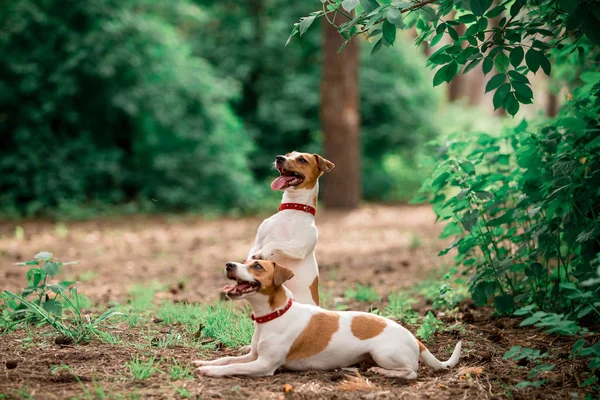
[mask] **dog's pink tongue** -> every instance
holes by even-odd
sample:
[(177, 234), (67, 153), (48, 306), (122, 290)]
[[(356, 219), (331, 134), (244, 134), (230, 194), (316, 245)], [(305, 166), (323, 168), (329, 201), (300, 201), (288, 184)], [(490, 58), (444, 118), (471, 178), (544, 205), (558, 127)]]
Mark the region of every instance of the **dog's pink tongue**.
[(222, 290), (225, 292), (230, 292), (237, 286), (235, 285), (227, 285), (225, 286), (224, 286)]
[(271, 183), (271, 186), (272, 190), (280, 190), (286, 186), (287, 182), (288, 182), (294, 179), (294, 176), (281, 176), (277, 178)]

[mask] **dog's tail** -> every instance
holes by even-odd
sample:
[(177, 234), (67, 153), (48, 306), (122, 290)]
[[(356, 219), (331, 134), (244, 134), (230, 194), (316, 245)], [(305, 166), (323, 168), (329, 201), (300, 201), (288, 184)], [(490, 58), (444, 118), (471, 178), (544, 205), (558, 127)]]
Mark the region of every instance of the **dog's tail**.
[(457, 343), (451, 356), (448, 360), (443, 362), (438, 360), (418, 339), (416, 339), (419, 347), (420, 355), (420, 360), (422, 361), (433, 369), (436, 370), (444, 368), (454, 367), (458, 362), (461, 354), (462, 340)]

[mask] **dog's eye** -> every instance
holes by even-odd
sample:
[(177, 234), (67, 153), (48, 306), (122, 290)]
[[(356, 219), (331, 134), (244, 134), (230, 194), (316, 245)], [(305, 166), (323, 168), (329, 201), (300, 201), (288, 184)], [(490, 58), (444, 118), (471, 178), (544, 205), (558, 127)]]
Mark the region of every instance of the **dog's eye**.
[(304, 158), (302, 157), (297, 160), (302, 163), (307, 163), (307, 160)]
[(257, 263), (253, 265), (253, 268), (257, 270), (263, 270), (264, 268), (258, 263)]

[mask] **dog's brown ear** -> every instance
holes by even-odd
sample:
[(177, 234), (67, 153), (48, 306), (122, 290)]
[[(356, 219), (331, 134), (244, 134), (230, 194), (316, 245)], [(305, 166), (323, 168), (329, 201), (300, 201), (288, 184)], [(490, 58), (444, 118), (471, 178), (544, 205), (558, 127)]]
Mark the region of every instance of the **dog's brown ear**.
[(314, 154), (315, 158), (316, 158), (318, 167), (320, 171), (324, 172), (328, 172), (332, 170), (335, 166), (335, 164), (328, 160), (322, 157), (317, 154)]
[(281, 286), (283, 283), (290, 279), (294, 276), (294, 273), (289, 269), (279, 265), (280, 264), (274, 263), (274, 268), (273, 283), (275, 287)]

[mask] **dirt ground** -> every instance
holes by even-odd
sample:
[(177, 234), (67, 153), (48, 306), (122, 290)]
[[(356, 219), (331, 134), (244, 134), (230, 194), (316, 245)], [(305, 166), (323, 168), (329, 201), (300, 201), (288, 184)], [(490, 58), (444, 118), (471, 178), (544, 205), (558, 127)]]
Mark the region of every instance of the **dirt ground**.
[[(35, 399), (70, 398), (96, 398), (92, 389), (100, 383), (111, 399), (120, 394), (142, 398), (179, 398), (174, 386), (183, 387), (197, 398), (212, 399), (248, 398), (335, 399), (416, 399), (557, 398), (583, 397), (585, 391), (577, 386), (585, 379), (586, 361), (568, 358), (573, 339), (547, 335), (534, 329), (518, 328), (519, 320), (493, 317), (489, 309), (475, 309), (469, 301), (463, 301), (456, 316), (437, 315), (447, 325), (462, 323), (465, 329), (437, 334), (427, 345), (438, 358), (447, 358), (458, 338), (463, 340), (463, 355), (457, 368), (434, 373), (422, 365), (416, 382), (380, 377), (367, 371), (368, 365), (325, 372), (280, 372), (269, 378), (200, 378), (172, 383), (166, 374), (157, 374), (144, 382), (124, 378), (125, 364), (140, 349), (94, 342), (87, 345), (56, 345), (52, 336), (33, 335), (35, 344), (24, 341), (30, 334), (22, 330), (0, 335), (0, 398), (26, 398), (26, 391)], [(168, 289), (156, 294), (157, 299), (193, 302), (213, 302), (219, 298), (220, 289), (226, 281), (222, 273), (224, 262), (244, 260), (262, 218), (204, 220), (187, 217), (136, 217), (58, 225), (47, 222), (28, 222), (21, 224), (22, 232), (12, 223), (0, 224), (0, 289), (16, 290), (23, 286), (25, 270), (12, 263), (31, 259), (38, 251), (46, 250), (65, 261), (77, 260), (81, 264), (65, 267), (63, 278), (79, 279), (78, 290), (100, 305), (126, 301), (128, 291), (134, 286), (155, 281)], [(317, 216), (319, 239), (317, 253), (323, 286), (335, 297), (341, 297), (346, 289), (357, 282), (374, 286), (383, 300), (375, 306), (385, 306), (389, 292), (411, 288), (451, 261), (436, 256), (446, 243), (437, 239), (441, 226), (434, 224), (434, 215), (428, 207), (367, 205), (353, 212), (320, 212)], [(512, 345), (532, 347), (558, 356), (556, 369), (539, 376), (547, 381), (544, 387), (517, 391), (512, 387), (527, 377), (528, 367), (501, 358)], [(176, 360), (184, 364), (199, 357), (196, 349), (180, 346), (165, 349), (145, 348), (159, 359)], [(239, 353), (239, 349), (221, 349), (202, 356), (213, 357)], [(143, 327), (122, 332), (135, 344)], [(415, 305), (421, 316), (432, 308), (425, 301)], [(366, 311), (371, 305), (352, 303), (350, 308)], [(57, 371), (50, 366), (68, 364), (69, 371)], [(92, 392), (85, 396), (84, 387)]]

